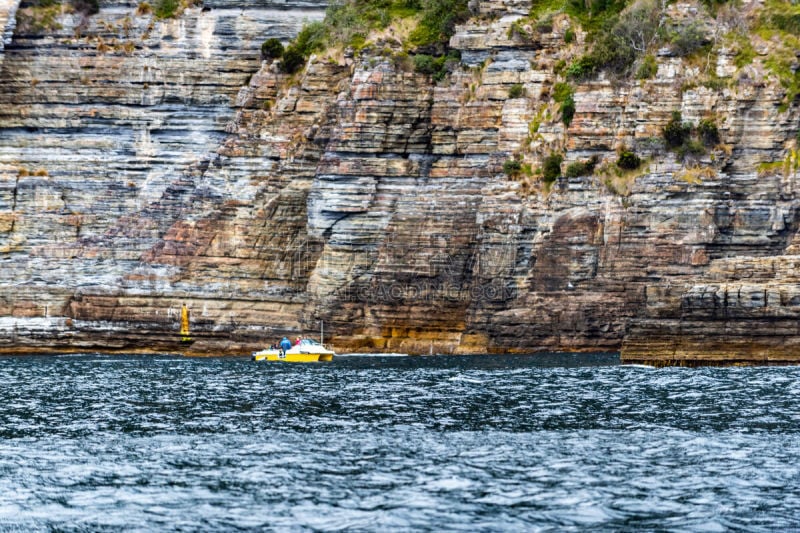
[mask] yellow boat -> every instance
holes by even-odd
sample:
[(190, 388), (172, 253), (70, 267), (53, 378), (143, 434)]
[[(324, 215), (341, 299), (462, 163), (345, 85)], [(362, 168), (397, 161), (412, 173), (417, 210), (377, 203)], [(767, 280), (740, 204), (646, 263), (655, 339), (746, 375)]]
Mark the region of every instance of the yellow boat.
[(279, 349), (267, 349), (252, 353), (251, 361), (273, 361), (296, 362), (328, 362), (334, 360), (335, 352), (326, 348), (321, 344), (310, 339), (302, 339), (300, 343), (292, 347), (291, 349), (284, 352)]

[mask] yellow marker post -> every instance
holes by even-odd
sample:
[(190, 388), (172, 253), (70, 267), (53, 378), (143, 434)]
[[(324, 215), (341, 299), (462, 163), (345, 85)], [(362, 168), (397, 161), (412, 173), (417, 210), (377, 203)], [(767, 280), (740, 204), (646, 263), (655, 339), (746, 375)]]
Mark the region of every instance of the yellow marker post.
[(181, 342), (187, 343), (192, 341), (190, 336), (189, 321), (189, 311), (186, 304), (182, 304), (181, 315), (181, 323), (180, 330)]

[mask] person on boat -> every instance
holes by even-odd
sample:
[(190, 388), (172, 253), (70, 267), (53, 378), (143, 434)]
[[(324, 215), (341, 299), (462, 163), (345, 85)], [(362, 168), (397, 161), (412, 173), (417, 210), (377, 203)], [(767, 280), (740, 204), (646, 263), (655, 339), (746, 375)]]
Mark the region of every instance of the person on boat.
[(297, 337), (295, 342), (294, 345), (296, 346), (301, 344), (301, 337)]
[(292, 348), (292, 344), (290, 340), (286, 337), (283, 337), (283, 338), (280, 343), (281, 355), (285, 355), (285, 352), (291, 349)]

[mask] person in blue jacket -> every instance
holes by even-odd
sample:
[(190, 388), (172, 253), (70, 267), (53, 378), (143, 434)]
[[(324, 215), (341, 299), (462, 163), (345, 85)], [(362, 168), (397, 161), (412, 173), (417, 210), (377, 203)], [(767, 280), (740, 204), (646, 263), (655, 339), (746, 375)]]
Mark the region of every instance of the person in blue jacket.
[(292, 344), (290, 340), (286, 337), (283, 337), (283, 338), (280, 343), (281, 352), (281, 356), (284, 356), (286, 351), (290, 350), (292, 348)]

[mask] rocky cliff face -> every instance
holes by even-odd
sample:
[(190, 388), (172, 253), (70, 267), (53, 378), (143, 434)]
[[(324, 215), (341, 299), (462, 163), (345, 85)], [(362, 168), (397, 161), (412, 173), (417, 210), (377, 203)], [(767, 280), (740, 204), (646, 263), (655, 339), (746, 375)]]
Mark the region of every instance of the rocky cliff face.
[[(102, 3), (100, 14), (81, 20), (62, 12), (57, 31), (22, 22), (5, 54), (0, 91), (0, 212), (2, 349), (14, 351), (49, 349), (177, 349), (178, 310), (183, 301), (193, 310), (194, 353), (243, 352), (285, 333), (316, 331), (321, 320), (339, 349), (454, 352), (621, 349), (627, 360), (661, 362), (704, 359), (745, 361), (793, 352), (795, 306), (796, 162), (797, 107), (765, 65), (770, 42), (756, 43), (764, 55), (741, 67), (734, 48), (717, 45), (704, 66), (663, 51), (651, 80), (600, 79), (572, 84), (576, 111), (567, 127), (554, 98), (560, 67), (584, 51), (584, 33), (566, 45), (567, 17), (556, 17), (551, 29), (522, 37), (511, 28), (531, 6), (523, 2), (481, 2), (482, 16), (460, 28), (451, 41), (462, 61), (438, 84), (408, 66), (398, 39), (386, 34), (357, 56), (332, 52), (314, 57), (301, 73), (290, 78), (257, 58), (257, 48), (266, 36), (291, 34), (304, 17), (321, 16), (307, 4), (278, 12), (266, 2), (236, 8), (221, 1), (188, 10), (177, 20), (157, 21), (134, 13), (135, 5)], [(685, 159), (665, 149), (661, 132), (675, 110), (692, 123), (713, 117), (719, 129), (719, 144)], [(564, 153), (566, 164), (596, 156), (600, 162), (595, 173), (545, 183), (533, 170), (555, 152)], [(637, 172), (619, 172), (613, 164), (623, 146), (646, 160)], [(691, 16), (697, 6), (677, 3), (675, 18)], [(707, 20), (715, 35), (726, 32), (725, 20)], [(508, 160), (520, 161), (519, 172), (502, 171)], [(697, 83), (711, 71), (715, 83)]]
[[(13, 41), (5, 48), (0, 89), (0, 258), (3, 264), (0, 291), (0, 314), (5, 333), (1, 342), (11, 350), (50, 344), (65, 347), (148, 347), (147, 335), (171, 331), (176, 310), (186, 293), (170, 284), (171, 266), (152, 266), (141, 260), (176, 222), (201, 218), (211, 205), (249, 182), (252, 173), (268, 169), (267, 161), (214, 173), (221, 163), (217, 151), (235, 114), (237, 93), (259, 67), (259, 48), (266, 37), (290, 39), (305, 21), (322, 17), (324, 5), (312, 2), (210, 2), (188, 9), (177, 19), (157, 20), (152, 13), (125, 2), (101, 2), (100, 14), (87, 17), (63, 3), (47, 9), (21, 5)], [(166, 280), (154, 281), (155, 272)]]
[(0, 67), (2, 64), (5, 45), (12, 41), (16, 21), (16, 12), (19, 6), (19, 0), (4, 0), (0, 2)]

